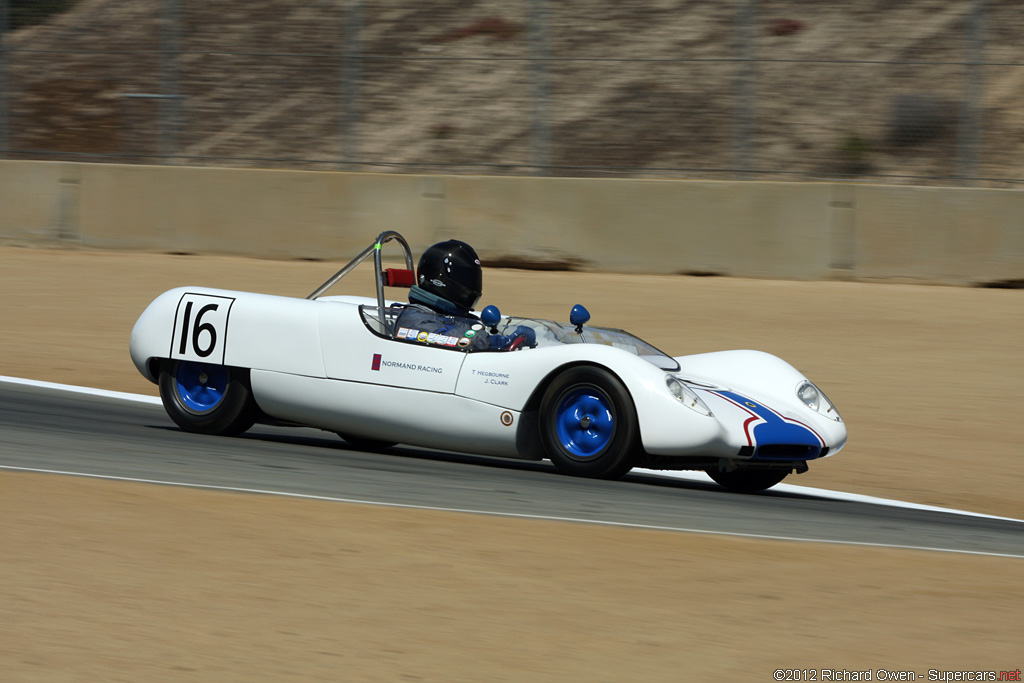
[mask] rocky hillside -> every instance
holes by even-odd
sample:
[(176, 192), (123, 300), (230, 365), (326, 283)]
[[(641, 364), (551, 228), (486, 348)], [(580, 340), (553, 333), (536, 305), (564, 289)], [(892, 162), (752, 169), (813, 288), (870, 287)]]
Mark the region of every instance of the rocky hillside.
[[(157, 163), (161, 154), (176, 154), (182, 163), (271, 167), (530, 174), (534, 163), (549, 163), (551, 175), (732, 178), (747, 170), (746, 177), (780, 179), (851, 177), (896, 182), (948, 182), (958, 172), (998, 181), (1024, 178), (1024, 18), (1016, 0), (988, 1), (983, 52), (970, 52), (970, 0), (869, 0), (841, 3), (759, 0), (752, 22), (737, 22), (740, 3), (714, 3), (697, 0), (568, 0), (548, 3), (546, 41), (530, 30), (530, 0), (366, 1), (357, 13), (348, 0), (181, 0), (181, 18), (161, 18), (161, 0), (81, 0), (70, 12), (8, 35), (12, 149), (16, 158), (62, 158)], [(978, 124), (977, 148), (961, 146), (972, 126)], [(979, 55), (992, 66), (977, 68), (965, 63)], [(171, 100), (151, 96), (170, 93), (181, 96)]]

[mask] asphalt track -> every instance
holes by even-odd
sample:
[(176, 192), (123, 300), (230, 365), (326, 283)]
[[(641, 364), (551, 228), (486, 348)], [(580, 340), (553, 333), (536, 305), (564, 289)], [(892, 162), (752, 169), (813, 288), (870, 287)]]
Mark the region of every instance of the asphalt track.
[(547, 463), (526, 462), (401, 447), (382, 453), (359, 451), (331, 434), (317, 430), (257, 427), (239, 438), (210, 437), (181, 432), (158, 405), (110, 396), (73, 393), (57, 389), (0, 382), (0, 469), (53, 472), (242, 491), (314, 497), (335, 500), (696, 532), (798, 540), (889, 546), (1024, 557), (1024, 522), (923, 509), (901, 508), (802, 492), (793, 487), (752, 495), (729, 493), (711, 484), (634, 472), (621, 481), (587, 480), (560, 475)]

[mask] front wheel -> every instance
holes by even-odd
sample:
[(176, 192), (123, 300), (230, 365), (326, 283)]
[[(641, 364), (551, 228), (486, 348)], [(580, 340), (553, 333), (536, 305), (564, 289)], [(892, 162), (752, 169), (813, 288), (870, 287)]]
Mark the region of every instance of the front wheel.
[(541, 439), (547, 456), (558, 469), (564, 473), (577, 476), (612, 479), (623, 477), (633, 466), (635, 450), (638, 446), (638, 431), (634, 404), (627, 390), (613, 374), (601, 368), (590, 366), (578, 366), (565, 371), (551, 382), (541, 401), (539, 426)]
[(781, 482), (789, 473), (788, 469), (748, 468), (740, 467), (730, 471), (718, 469), (709, 469), (705, 472), (718, 484), (729, 490), (744, 493), (753, 493), (765, 490)]
[(235, 435), (244, 432), (255, 423), (257, 412), (252, 396), (247, 369), (187, 361), (168, 361), (161, 366), (159, 381), (161, 399), (166, 411), (173, 421), (185, 431), (216, 435)]

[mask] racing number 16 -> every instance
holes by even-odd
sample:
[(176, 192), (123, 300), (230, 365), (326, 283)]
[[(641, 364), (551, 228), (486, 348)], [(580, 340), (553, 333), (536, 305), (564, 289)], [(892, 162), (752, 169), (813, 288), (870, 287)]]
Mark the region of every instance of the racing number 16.
[[(200, 294), (185, 294), (179, 302), (171, 352), (173, 358), (200, 360), (216, 363), (222, 363), (224, 354), (224, 339), (227, 329), (228, 312), (235, 299), (230, 298)], [(210, 358), (216, 351), (218, 356)]]
[[(215, 327), (209, 322), (201, 323), (203, 316), (210, 311), (216, 311), (220, 305), (211, 303), (203, 306), (196, 316), (195, 325), (192, 329), (192, 348), (197, 355), (204, 358), (211, 354), (216, 345), (217, 336)], [(187, 348), (188, 334), (194, 302), (190, 301), (186, 304), (182, 327), (179, 354), (185, 355)], [(207, 346), (201, 346), (201, 335), (204, 331), (209, 334), (209, 340)]]

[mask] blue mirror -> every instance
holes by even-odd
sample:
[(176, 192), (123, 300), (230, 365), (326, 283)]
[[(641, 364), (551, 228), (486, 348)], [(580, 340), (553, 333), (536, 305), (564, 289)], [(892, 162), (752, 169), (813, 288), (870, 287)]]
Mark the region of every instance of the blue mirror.
[(570, 316), (570, 323), (575, 326), (578, 332), (580, 332), (583, 325), (589, 321), (591, 317), (589, 312), (583, 305), (577, 304), (571, 309)]
[(483, 324), (489, 327), (495, 327), (502, 317), (499, 310), (495, 305), (487, 305), (482, 311), (480, 317)]

